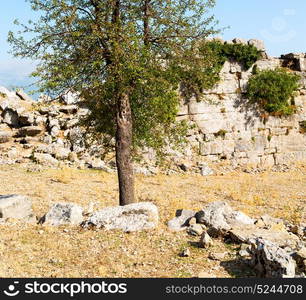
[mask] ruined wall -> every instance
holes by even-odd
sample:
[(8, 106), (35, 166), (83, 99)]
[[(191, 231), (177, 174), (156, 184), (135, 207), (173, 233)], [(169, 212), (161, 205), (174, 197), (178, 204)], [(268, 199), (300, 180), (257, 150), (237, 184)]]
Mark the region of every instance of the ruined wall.
[(306, 160), (306, 135), (301, 127), (301, 122), (306, 120), (306, 54), (290, 54), (275, 58), (267, 57), (256, 62), (257, 70), (272, 69), (279, 67), (288, 67), (301, 76), (300, 87), (298, 94), (294, 99), (299, 112), (288, 117), (277, 117), (269, 116), (266, 121), (254, 106), (247, 105), (248, 101), (245, 95), (248, 80), (252, 74), (252, 68), (246, 71), (236, 62), (226, 62), (221, 72), (221, 81), (213, 89), (204, 91), (203, 100), (198, 103), (195, 99), (191, 99), (182, 104), (178, 119), (192, 120), (198, 127), (189, 138), (192, 144), (196, 148), (203, 159), (209, 162), (216, 162), (224, 160), (229, 160), (233, 166), (242, 165), (251, 165), (255, 167), (268, 167), (277, 164), (285, 164), (296, 161)]
[[(197, 126), (188, 133), (189, 147), (185, 147), (185, 153), (172, 152), (173, 156), (172, 160), (180, 169), (182, 161), (187, 161), (192, 168), (181, 168), (201, 171), (204, 163), (222, 162), (226, 161), (233, 167), (248, 165), (255, 167), (268, 167), (278, 164), (288, 164), (292, 162), (306, 160), (306, 135), (301, 126), (301, 122), (306, 120), (306, 59), (305, 54), (291, 54), (285, 55), (280, 58), (269, 58), (265, 52), (263, 42), (252, 40), (248, 42), (260, 48), (264, 58), (256, 62), (258, 70), (286, 67), (301, 75), (300, 89), (295, 99), (295, 104), (298, 108), (298, 112), (289, 117), (276, 117), (270, 116), (267, 120), (263, 119), (256, 107), (247, 105), (245, 94), (248, 80), (252, 74), (252, 68), (246, 71), (237, 62), (229, 61), (224, 64), (221, 73), (221, 80), (213, 89), (204, 91), (202, 101), (198, 102), (194, 99), (183, 100), (177, 119), (186, 119)], [(66, 95), (61, 103), (51, 102), (46, 98), (41, 99), (40, 103), (33, 101), (24, 92), (12, 92), (0, 86), (0, 164), (34, 161), (57, 166), (60, 161), (79, 166), (85, 166), (101, 168), (107, 170), (116, 168), (114, 160), (110, 160), (106, 163), (99, 158), (101, 147), (93, 143), (89, 148), (85, 148), (82, 131), (78, 126), (78, 121), (81, 116), (87, 113), (87, 109), (73, 103), (77, 100), (70, 94)], [(148, 153), (147, 158), (148, 164), (146, 170), (139, 168), (140, 172), (147, 172), (149, 165), (153, 160)], [(245, 42), (237, 39), (233, 42)]]

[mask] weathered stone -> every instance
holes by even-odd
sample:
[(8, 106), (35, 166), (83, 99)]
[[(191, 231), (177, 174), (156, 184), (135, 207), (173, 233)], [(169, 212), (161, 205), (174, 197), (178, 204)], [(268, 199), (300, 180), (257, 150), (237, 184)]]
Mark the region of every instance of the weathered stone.
[(53, 153), (56, 159), (60, 160), (64, 160), (68, 159), (69, 155), (72, 152), (68, 149), (63, 147), (54, 147)]
[(206, 165), (202, 165), (201, 167), (200, 165), (200, 174), (203, 176), (213, 175), (214, 173), (214, 172), (211, 168)]
[(278, 246), (283, 248), (288, 247), (295, 249), (299, 245), (299, 241), (298, 237), (293, 234), (291, 234), (286, 231), (281, 227), (279, 229), (275, 226), (270, 229), (260, 228), (255, 225), (245, 225), (241, 226), (236, 226), (229, 230), (229, 234), (231, 238), (234, 242), (244, 243), (248, 243), (257, 237), (261, 237), (265, 240), (269, 241)]
[(6, 109), (3, 115), (3, 122), (13, 127), (17, 127), (19, 124), (18, 116), (17, 112), (14, 111), (10, 109)]
[(44, 132), (44, 128), (43, 128), (39, 126), (27, 126), (19, 129), (18, 134), (21, 137), (32, 136), (36, 136), (40, 135)]
[(298, 268), (300, 272), (302, 272), (306, 273), (306, 247), (304, 247), (302, 248), (296, 252), (295, 251), (292, 255), (293, 258), (296, 262)]
[(186, 229), (189, 224), (189, 220), (195, 216), (196, 212), (191, 210), (180, 209), (182, 210), (176, 210), (176, 217), (168, 222), (168, 228), (173, 231), (181, 231)]
[(208, 248), (213, 245), (213, 241), (207, 232), (203, 232), (200, 239), (199, 244), (200, 247), (204, 248)]
[(226, 202), (213, 202), (209, 204), (202, 210), (196, 213), (197, 222), (205, 225), (209, 227), (214, 230), (216, 234), (223, 234), (229, 230), (233, 227), (239, 225), (243, 225), (254, 224), (254, 220), (249, 217), (241, 212), (233, 210)]
[(142, 230), (152, 229), (156, 227), (158, 223), (158, 211), (157, 207), (153, 204), (149, 202), (142, 202), (138, 203), (135, 203), (124, 206), (110, 207), (105, 208), (95, 213), (86, 220), (83, 225), (85, 228), (88, 227), (104, 228), (108, 230), (115, 229), (123, 230), (125, 232), (141, 231)]
[(59, 111), (67, 114), (73, 114), (77, 112), (78, 108), (76, 105), (67, 105), (65, 106), (61, 106), (59, 109)]
[(210, 253), (208, 257), (209, 259), (213, 260), (220, 261), (224, 260), (225, 256), (226, 258), (227, 252), (217, 252), (215, 253)]
[(7, 131), (0, 131), (0, 143), (6, 143), (10, 141), (11, 141), (12, 137), (12, 133)]
[(181, 257), (189, 257), (190, 255), (190, 251), (187, 247), (187, 249), (184, 249), (180, 254)]
[(200, 236), (203, 232), (205, 228), (205, 226), (201, 224), (194, 224), (190, 225), (187, 229), (187, 233), (194, 236)]
[(248, 42), (244, 39), (240, 38), (235, 38), (231, 41), (235, 44), (242, 44), (247, 45)]
[(58, 203), (54, 205), (53, 205), (49, 211), (40, 221), (40, 223), (47, 225), (55, 226), (68, 224), (69, 225), (78, 225), (82, 223), (83, 219), (83, 210), (80, 206), (73, 203)]
[(0, 195), (0, 220), (3, 219), (11, 218), (16, 219), (30, 219), (33, 215), (32, 208), (32, 204), (31, 200), (27, 197), (22, 195), (17, 195), (11, 194), (13, 195)]
[(58, 160), (53, 157), (49, 154), (43, 153), (34, 153), (33, 156), (34, 161), (43, 165), (55, 166), (58, 165)]
[(265, 48), (264, 41), (256, 39), (250, 39), (248, 42), (248, 44), (253, 46), (257, 48), (257, 49), (261, 51), (265, 51), (266, 50)]
[(252, 264), (257, 271), (259, 276), (261, 277), (276, 278), (295, 277), (295, 261), (291, 257), (286, 251), (274, 244), (261, 238), (257, 238), (252, 244), (251, 252), (252, 256)]
[(74, 104), (80, 101), (80, 98), (78, 94), (70, 91), (67, 91), (61, 98), (64, 103), (68, 105)]

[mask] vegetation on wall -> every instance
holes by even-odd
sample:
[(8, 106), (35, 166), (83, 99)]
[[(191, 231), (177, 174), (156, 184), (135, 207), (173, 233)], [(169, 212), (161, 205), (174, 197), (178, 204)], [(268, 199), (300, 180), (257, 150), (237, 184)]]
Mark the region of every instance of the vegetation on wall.
[[(211, 88), (220, 81), (220, 72), (225, 62), (229, 60), (236, 61), (242, 65), (245, 70), (249, 69), (260, 57), (260, 51), (252, 45), (236, 44), (228, 44), (217, 40), (207, 41), (204, 40), (195, 44), (192, 52), (193, 56), (196, 51), (198, 56), (194, 56), (188, 60), (193, 64), (186, 68), (186, 64), (177, 64), (172, 66), (172, 74), (176, 74), (177, 79), (181, 82), (187, 97), (196, 96), (196, 98), (200, 98), (201, 93), (205, 90)], [(191, 56), (188, 51), (184, 53), (186, 57)]]
[(259, 105), (259, 107), (268, 113), (274, 115), (289, 115), (293, 114), (296, 110), (294, 103), (294, 95), (297, 90), (299, 86), (298, 82), (301, 76), (291, 73), (287, 72), (285, 69), (279, 68), (274, 70), (269, 70), (259, 71), (249, 79), (247, 90), (247, 96), (251, 103), (255, 103)]

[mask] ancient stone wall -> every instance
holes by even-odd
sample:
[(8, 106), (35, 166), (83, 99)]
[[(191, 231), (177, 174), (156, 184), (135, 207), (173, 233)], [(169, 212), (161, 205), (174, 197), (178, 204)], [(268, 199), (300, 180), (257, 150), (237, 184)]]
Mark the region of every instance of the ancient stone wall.
[(302, 122), (306, 120), (306, 54), (288, 54), (275, 59), (267, 57), (256, 62), (257, 70), (273, 69), (280, 67), (287, 67), (301, 75), (300, 87), (297, 95), (294, 100), (298, 112), (288, 117), (276, 117), (270, 116), (266, 120), (255, 107), (249, 105), (245, 95), (248, 80), (252, 74), (253, 67), (246, 71), (236, 62), (226, 62), (221, 72), (221, 80), (213, 89), (204, 91), (203, 100), (199, 102), (195, 99), (191, 99), (182, 104), (178, 119), (185, 119), (193, 121), (197, 126), (198, 130), (190, 137), (190, 141), (202, 157), (209, 162), (215, 162), (223, 160), (229, 160), (233, 166), (240, 165), (252, 165), (256, 167), (268, 167), (277, 164), (285, 164), (296, 161), (306, 160), (306, 135), (302, 127)]
[[(263, 42), (252, 40), (248, 42), (254, 45), (263, 51), (262, 59), (256, 62), (258, 70), (286, 67), (301, 75), (300, 88), (295, 100), (298, 112), (289, 117), (273, 117), (263, 118), (257, 108), (249, 105), (245, 95), (248, 80), (252, 74), (252, 67), (245, 71), (240, 64), (234, 61), (227, 61), (224, 65), (220, 74), (221, 80), (213, 89), (204, 91), (202, 102), (195, 99), (182, 100), (182, 104), (177, 119), (185, 119), (196, 125), (188, 134), (189, 145), (183, 155), (176, 152), (171, 153), (176, 159), (171, 160), (179, 167), (182, 161), (189, 161), (192, 168), (183, 166), (182, 170), (191, 169), (200, 171), (206, 163), (220, 162), (227, 161), (231, 167), (241, 166), (268, 167), (306, 160), (306, 133), (301, 124), (306, 120), (306, 59), (305, 54), (290, 54), (275, 58), (268, 57), (264, 50)], [(13, 92), (1, 87), (0, 92), (0, 164), (33, 161), (57, 166), (60, 161), (79, 166), (85, 166), (101, 168), (107, 170), (115, 168), (115, 160), (110, 160), (107, 164), (99, 158), (101, 147), (93, 143), (89, 148), (85, 148), (82, 130), (78, 125), (78, 119), (88, 113), (87, 109), (73, 103), (77, 100), (71, 93), (63, 97), (62, 102), (49, 102), (48, 98), (43, 98), (38, 102), (32, 101), (23, 91)], [(245, 42), (237, 39), (233, 42)], [(143, 168), (138, 170), (146, 172)]]

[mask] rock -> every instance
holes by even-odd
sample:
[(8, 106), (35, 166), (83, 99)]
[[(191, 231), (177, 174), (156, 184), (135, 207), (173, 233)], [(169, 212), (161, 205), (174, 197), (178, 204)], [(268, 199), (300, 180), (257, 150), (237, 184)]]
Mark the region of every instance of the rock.
[(188, 221), (188, 225), (190, 226), (196, 224), (196, 222), (197, 222), (195, 217), (193, 217)]
[(3, 116), (3, 122), (13, 127), (17, 127), (19, 124), (18, 116), (17, 112), (14, 111), (10, 109), (6, 109)]
[(4, 131), (0, 131), (0, 143), (6, 143), (10, 141), (11, 141), (12, 137), (12, 133), (10, 132)]
[(293, 249), (297, 248), (300, 242), (297, 236), (294, 235), (282, 230), (276, 230), (276, 228), (267, 229), (263, 228), (259, 228), (254, 225), (244, 225), (242, 226), (238, 226), (234, 227), (229, 231), (229, 235), (232, 241), (240, 243), (250, 243), (250, 241), (259, 237), (271, 242), (279, 247), (286, 248), (284, 247), (289, 247)]
[(41, 218), (40, 223), (42, 224), (54, 226), (63, 225), (65, 224), (70, 225), (78, 225), (82, 223), (83, 219), (83, 210), (80, 206), (73, 203), (58, 203), (54, 205), (53, 205), (49, 211), (45, 216)]
[(23, 90), (18, 90), (17, 89), (16, 94), (21, 100), (24, 100), (29, 102), (33, 102), (33, 99), (26, 94)]
[(71, 92), (72, 91), (68, 91), (63, 95), (62, 94), (61, 99), (65, 104), (69, 105), (74, 104), (80, 101), (80, 99), (79, 94)]
[(176, 211), (176, 217), (168, 222), (168, 228), (173, 231), (181, 231), (186, 229), (189, 224), (188, 223), (191, 218), (195, 216), (195, 211), (182, 209)]
[(13, 195), (0, 195), (0, 220), (3, 219), (11, 218), (16, 219), (29, 219), (33, 217), (32, 207), (32, 203), (30, 199), (28, 197), (21, 195), (17, 195), (11, 194)]
[(7, 88), (0, 86), (0, 96), (10, 98), (16, 98), (16, 94), (15, 93), (8, 90)]
[(21, 113), (23, 114), (19, 114), (19, 121), (21, 125), (26, 126), (30, 126), (34, 125), (35, 119), (33, 114), (29, 113)]
[(129, 232), (138, 231), (155, 228), (158, 224), (158, 209), (153, 203), (147, 202), (141, 202), (139, 203), (135, 203), (123, 206), (109, 207), (103, 209), (95, 213), (86, 220), (83, 224), (83, 228), (93, 227), (100, 228), (104, 228), (108, 230), (115, 229), (123, 230), (125, 232)]
[(39, 126), (27, 126), (19, 129), (18, 134), (21, 137), (32, 136), (36, 136), (40, 135), (44, 132), (44, 128), (43, 128)]
[(58, 160), (53, 157), (49, 154), (43, 153), (37, 153), (37, 152), (33, 154), (33, 159), (34, 161), (43, 165), (54, 166), (58, 165)]
[(59, 160), (64, 160), (68, 159), (69, 156), (71, 152), (70, 151), (70, 150), (63, 147), (55, 147), (53, 151), (55, 158)]
[(202, 176), (204, 176), (213, 175), (214, 173), (214, 171), (206, 165), (202, 165), (200, 168), (200, 172)]
[(240, 254), (238, 255), (244, 258), (249, 258), (250, 257), (250, 253), (246, 250), (239, 250), (238, 254)]
[(180, 254), (181, 257), (189, 257), (190, 255), (190, 251), (187, 247), (187, 249), (184, 249)]
[(197, 222), (205, 225), (209, 227), (211, 233), (214, 231), (216, 235), (223, 234), (229, 230), (236, 225), (245, 225), (254, 224), (254, 220), (249, 217), (241, 212), (233, 210), (226, 202), (217, 201), (219, 202), (213, 202), (209, 204), (202, 210), (196, 213)]
[(205, 226), (201, 224), (191, 224), (193, 225), (189, 225), (191, 226), (187, 228), (187, 233), (194, 236), (200, 236), (203, 232), (205, 230)]
[(213, 241), (207, 232), (203, 232), (200, 239), (199, 244), (200, 247), (204, 248), (208, 248), (213, 245)]
[(253, 46), (257, 48), (257, 49), (261, 51), (265, 51), (266, 50), (265, 48), (264, 41), (256, 39), (250, 39), (248, 42), (248, 44)]
[(245, 39), (239, 38), (235, 38), (231, 41), (235, 44), (240, 44), (247, 45), (247, 41)]
[(299, 251), (293, 253), (292, 256), (293, 258), (296, 262), (298, 268), (300, 272), (306, 273), (306, 247), (302, 247)]
[(58, 136), (60, 132), (60, 128), (57, 126), (53, 126), (51, 129), (50, 133), (52, 137), (57, 137)]
[(221, 253), (210, 253), (208, 257), (208, 258), (212, 260), (221, 261), (226, 257), (227, 253), (228, 252), (221, 252), (223, 253), (219, 252)]
[(59, 111), (67, 114), (73, 114), (77, 112), (78, 108), (76, 105), (67, 105), (65, 106), (61, 106), (59, 109)]
[(252, 256), (252, 260), (251, 264), (255, 267), (260, 277), (277, 278), (291, 278), (295, 277), (295, 261), (291, 257), (286, 251), (274, 244), (261, 238), (257, 238), (252, 244), (251, 252)]

